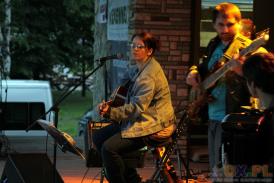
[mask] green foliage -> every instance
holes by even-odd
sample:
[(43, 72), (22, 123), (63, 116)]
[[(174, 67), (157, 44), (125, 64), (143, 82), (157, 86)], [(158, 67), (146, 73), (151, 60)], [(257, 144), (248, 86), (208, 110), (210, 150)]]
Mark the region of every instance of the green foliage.
[[(53, 66), (56, 65), (64, 65), (73, 69), (76, 73), (81, 71), (82, 69), (92, 65), (93, 55), (92, 47), (93, 43), (93, 31), (92, 27), (94, 23), (94, 0), (88, 0), (15, 0), (10, 2), (12, 3), (12, 17), (11, 32), (12, 36), (11, 43), (11, 54), (12, 60), (11, 77), (16, 78), (45, 79), (46, 75), (51, 75)], [(1, 1), (0, 6), (1, 18), (3, 13), (3, 2)]]
[[(85, 97), (81, 97), (81, 95), (80, 91), (75, 91), (62, 102), (59, 106), (60, 109), (59, 114), (58, 129), (67, 133), (71, 135), (72, 136), (77, 136), (78, 133), (79, 121), (83, 115), (87, 110), (91, 108), (92, 104), (92, 93), (90, 93)], [(63, 92), (57, 91), (53, 91), (54, 101), (55, 101), (59, 98), (62, 93)]]

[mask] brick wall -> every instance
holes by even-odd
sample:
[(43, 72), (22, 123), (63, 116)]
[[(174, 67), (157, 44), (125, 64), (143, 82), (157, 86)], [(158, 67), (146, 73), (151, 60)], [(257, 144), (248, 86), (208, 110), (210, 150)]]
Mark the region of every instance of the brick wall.
[(191, 0), (137, 0), (131, 4), (132, 16), (129, 23), (130, 37), (134, 32), (148, 31), (154, 34), (160, 41), (160, 50), (156, 53), (156, 57), (162, 66), (167, 76), (171, 91), (173, 104), (176, 110), (185, 106), (188, 93), (188, 88), (185, 82), (185, 77), (187, 73), (189, 65), (190, 52), (191, 30), (190, 26), (191, 18)]
[[(154, 34), (160, 41), (160, 48), (159, 52), (156, 52), (156, 57), (162, 66), (169, 82), (173, 104), (175, 111), (182, 110), (188, 101), (188, 87), (185, 82), (185, 78), (187, 74), (190, 62), (191, 36), (191, 0), (137, 0), (131, 5), (132, 12), (132, 16), (129, 23), (129, 30), (130, 36), (136, 32), (148, 31)], [(185, 134), (178, 141), (178, 146), (182, 157), (186, 157), (187, 143)], [(180, 114), (178, 114), (176, 118), (180, 119)], [(172, 156), (173, 160), (176, 157)]]

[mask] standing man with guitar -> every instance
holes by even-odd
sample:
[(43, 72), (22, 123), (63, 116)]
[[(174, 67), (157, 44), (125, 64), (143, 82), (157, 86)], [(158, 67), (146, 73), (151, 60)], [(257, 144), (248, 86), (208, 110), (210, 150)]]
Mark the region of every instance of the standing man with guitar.
[[(240, 111), (240, 105), (249, 105), (249, 93), (244, 78), (232, 71), (229, 71), (221, 78), (209, 89), (203, 92), (203, 98), (208, 107), (207, 111), (209, 123), (208, 130), (208, 144), (210, 168), (211, 172), (216, 174), (216, 170), (221, 167), (221, 156), (220, 149), (222, 142), (222, 129), (221, 122), (225, 115), (231, 113)], [(198, 66), (192, 66), (187, 76), (186, 82), (194, 88), (199, 88), (200, 81), (202, 81), (216, 69), (217, 65), (222, 65), (225, 59), (224, 58), (225, 53), (229, 51), (237, 53), (239, 51), (231, 48), (236, 37), (239, 36), (240, 27), (241, 13), (238, 7), (231, 3), (224, 2), (217, 5), (213, 12), (213, 25), (218, 35), (210, 41), (207, 47), (203, 62)], [(197, 107), (188, 111), (197, 111)], [(241, 37), (241, 40), (244, 40), (245, 45), (247, 40)], [(215, 174), (211, 175), (215, 178)], [(190, 108), (193, 106), (191, 103)], [(231, 59), (233, 56), (231, 53)]]
[(113, 106), (114, 101), (104, 102), (100, 103), (98, 107), (100, 115), (111, 120), (112, 124), (106, 127), (100, 129), (93, 134), (93, 141), (102, 158), (104, 167), (106, 168), (107, 179), (112, 183), (133, 183), (140, 182), (140, 180), (135, 169), (128, 168), (124, 165), (122, 154), (125, 153), (138, 150), (148, 144), (156, 144), (164, 142), (169, 139), (175, 129), (175, 120), (168, 82), (164, 73), (160, 65), (153, 56), (158, 46), (157, 41), (150, 33), (142, 33), (133, 35), (130, 46), (131, 46), (131, 57), (136, 63), (138, 69), (134, 77), (129, 80), (126, 85), (128, 88), (128, 93), (126, 97), (126, 102), (122, 106), (116, 105)]

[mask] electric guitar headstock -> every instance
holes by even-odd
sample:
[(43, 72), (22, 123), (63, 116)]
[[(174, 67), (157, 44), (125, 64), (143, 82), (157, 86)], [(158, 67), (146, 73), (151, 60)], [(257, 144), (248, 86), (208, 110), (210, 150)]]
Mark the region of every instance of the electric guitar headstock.
[(268, 29), (265, 29), (256, 33), (255, 35), (256, 39), (260, 37), (263, 37), (267, 35), (269, 36), (270, 30), (270, 28), (266, 28)]

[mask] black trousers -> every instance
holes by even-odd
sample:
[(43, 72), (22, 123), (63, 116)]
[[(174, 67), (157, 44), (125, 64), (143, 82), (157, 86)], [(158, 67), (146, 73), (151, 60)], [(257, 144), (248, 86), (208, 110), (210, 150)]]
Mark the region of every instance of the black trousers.
[(120, 126), (114, 123), (110, 125), (102, 128), (94, 132), (92, 135), (93, 142), (100, 153), (106, 172), (106, 177), (110, 183), (135, 183), (139, 181), (139, 177), (135, 168), (128, 168), (124, 163), (122, 154), (125, 153), (134, 151), (140, 149), (146, 145), (143, 138), (121, 138)]

